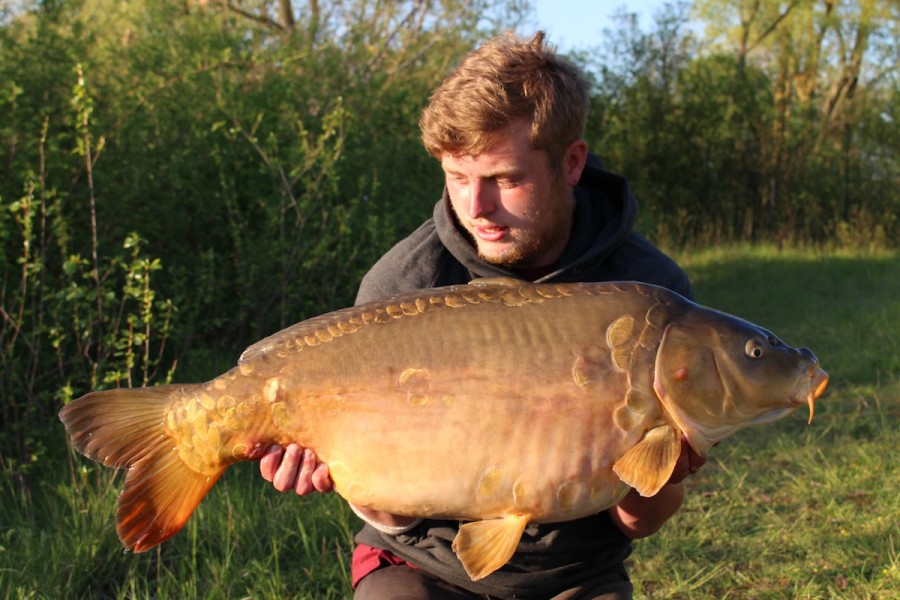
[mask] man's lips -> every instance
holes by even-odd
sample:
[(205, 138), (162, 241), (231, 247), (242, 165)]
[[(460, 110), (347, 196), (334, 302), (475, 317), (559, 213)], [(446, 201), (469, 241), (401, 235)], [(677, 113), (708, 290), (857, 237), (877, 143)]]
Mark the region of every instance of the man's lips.
[(508, 227), (492, 226), (473, 226), (473, 233), (479, 240), (490, 242), (496, 242), (501, 240), (506, 234), (508, 230)]

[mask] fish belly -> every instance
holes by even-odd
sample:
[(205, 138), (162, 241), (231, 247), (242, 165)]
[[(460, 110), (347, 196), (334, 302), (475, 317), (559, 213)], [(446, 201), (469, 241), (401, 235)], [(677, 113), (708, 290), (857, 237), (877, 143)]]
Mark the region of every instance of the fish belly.
[(323, 461), (327, 462), (339, 493), (353, 503), (398, 514), (482, 519), (511, 514), (527, 514), (531, 521), (565, 520), (595, 512), (618, 501), (625, 490), (612, 472), (611, 465), (622, 453), (626, 435), (610, 425), (610, 412), (576, 399), (554, 396), (541, 397), (493, 396), (488, 400), (465, 392), (450, 398), (443, 396), (410, 409), (404, 397), (380, 398), (378, 404), (397, 408), (382, 414), (364, 408), (366, 400), (347, 400), (360, 408), (357, 415), (344, 413), (331, 419), (314, 444)]

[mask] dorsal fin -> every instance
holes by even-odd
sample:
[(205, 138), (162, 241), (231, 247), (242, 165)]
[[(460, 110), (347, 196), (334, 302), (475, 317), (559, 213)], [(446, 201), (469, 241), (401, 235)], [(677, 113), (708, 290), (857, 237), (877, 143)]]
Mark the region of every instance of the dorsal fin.
[(248, 347), (238, 360), (238, 365), (281, 347), (293, 347), (318, 344), (349, 333), (353, 333), (362, 327), (375, 323), (384, 323), (403, 316), (413, 316), (441, 306), (456, 307), (478, 304), (482, 301), (496, 301), (515, 306), (519, 306), (570, 295), (583, 288), (584, 284), (535, 284), (510, 277), (477, 278), (466, 284), (410, 291), (362, 305), (342, 309), (299, 322), (269, 336)]
[[(362, 305), (349, 307), (304, 320), (279, 331), (249, 346), (240, 356), (238, 365), (283, 345), (289, 340), (294, 341), (301, 339), (318, 337), (324, 340), (339, 330), (339, 335), (353, 332), (363, 326), (376, 322), (385, 322), (402, 313), (410, 314), (414, 307), (421, 307), (423, 301), (429, 305), (442, 304), (431, 300), (444, 297), (468, 289), (465, 285), (410, 291)], [(332, 334), (316, 336), (328, 331)]]

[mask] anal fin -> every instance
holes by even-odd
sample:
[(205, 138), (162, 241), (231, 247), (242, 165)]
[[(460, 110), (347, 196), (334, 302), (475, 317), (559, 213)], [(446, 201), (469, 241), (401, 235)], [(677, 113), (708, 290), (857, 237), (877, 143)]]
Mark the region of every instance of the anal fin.
[(503, 566), (513, 555), (529, 520), (526, 515), (508, 515), (501, 518), (470, 522), (462, 525), (451, 547), (457, 555), (470, 578), (474, 581), (481, 579)]
[(638, 491), (641, 496), (648, 497), (655, 495), (670, 479), (681, 451), (681, 436), (679, 431), (668, 425), (662, 425), (647, 431), (642, 440), (625, 453), (613, 466), (613, 470), (622, 481)]

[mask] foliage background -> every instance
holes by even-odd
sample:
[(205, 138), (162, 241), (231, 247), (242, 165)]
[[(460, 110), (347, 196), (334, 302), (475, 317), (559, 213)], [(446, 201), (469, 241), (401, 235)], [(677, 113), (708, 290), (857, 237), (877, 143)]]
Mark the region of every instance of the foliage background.
[[(387, 248), (426, 218), (440, 193), (441, 171), (419, 144), (417, 120), (431, 90), (462, 55), (499, 30), (522, 28), (531, 10), (527, 0), (155, 0), (0, 1), (0, 423), (0, 469), (27, 516), (37, 510), (31, 498), (35, 480), (65, 459), (56, 414), (63, 403), (93, 388), (206, 379), (230, 367), (247, 344), (303, 318), (352, 303), (359, 277)], [(737, 243), (875, 252), (897, 248), (900, 237), (898, 177), (898, 4), (890, 0), (699, 0), (666, 5), (647, 31), (626, 11), (595, 47), (575, 50), (570, 57), (590, 74), (595, 85), (586, 139), (609, 168), (628, 176), (642, 207), (639, 230), (673, 252)]]

